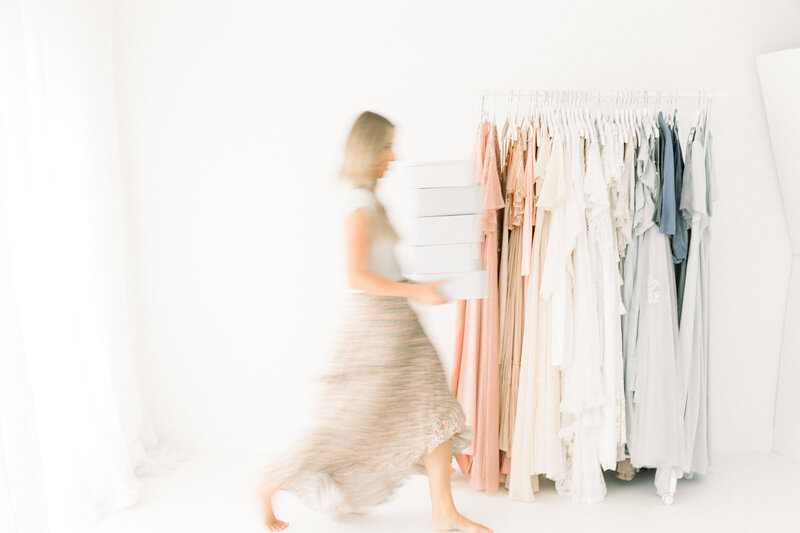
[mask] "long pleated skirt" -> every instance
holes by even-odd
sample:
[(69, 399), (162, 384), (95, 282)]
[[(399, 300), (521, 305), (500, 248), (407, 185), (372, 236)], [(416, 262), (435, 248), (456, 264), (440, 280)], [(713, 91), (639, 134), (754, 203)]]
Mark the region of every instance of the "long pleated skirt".
[(449, 389), (440, 360), (406, 298), (350, 293), (343, 324), (330, 366), (322, 378), (315, 424), (303, 438), (265, 469), (263, 476), (269, 484), (291, 492), (312, 509), (337, 515), (361, 511), (387, 501), (409, 475), (424, 472), (422, 458), (442, 443), (450, 440), (454, 456), (471, 443), (473, 432), (466, 426), (464, 413)]

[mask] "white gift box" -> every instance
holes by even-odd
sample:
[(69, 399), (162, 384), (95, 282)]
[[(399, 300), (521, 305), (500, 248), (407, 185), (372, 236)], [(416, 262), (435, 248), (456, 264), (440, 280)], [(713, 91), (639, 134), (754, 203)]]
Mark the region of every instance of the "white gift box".
[(408, 226), (407, 239), (409, 244), (416, 245), (430, 245), (451, 244), (472, 243), (481, 242), (482, 238), (480, 215), (453, 215), (451, 216), (421, 217), (412, 219)]
[(482, 197), (480, 184), (470, 186), (448, 187), (415, 189), (410, 191), (412, 211), (413, 216), (420, 217), (474, 214), (482, 213)]
[(481, 271), (463, 272), (454, 272), (434, 274), (420, 274), (406, 276), (411, 280), (418, 283), (427, 283), (445, 279), (449, 281), (436, 288), (447, 300), (468, 300), (485, 298), (487, 293), (487, 275), (486, 271), (480, 270)]
[(397, 176), (405, 186), (416, 188), (432, 188), (466, 186), (475, 184), (474, 163), (468, 160), (428, 162), (409, 163), (401, 166), (397, 169)]
[(482, 269), (482, 260), (480, 254), (480, 245), (476, 243), (463, 243), (461, 244), (450, 244), (426, 246), (401, 246), (399, 252), (404, 261), (404, 273), (417, 274), (433, 274), (447, 272), (465, 272), (478, 270)]

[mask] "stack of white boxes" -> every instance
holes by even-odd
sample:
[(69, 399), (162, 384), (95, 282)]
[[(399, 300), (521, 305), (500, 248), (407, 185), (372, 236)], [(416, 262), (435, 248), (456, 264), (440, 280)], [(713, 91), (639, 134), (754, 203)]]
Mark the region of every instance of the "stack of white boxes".
[(482, 238), (481, 218), (482, 206), (481, 186), (474, 183), (472, 161), (466, 161), (429, 163), (407, 164), (398, 169), (398, 176), (402, 184), (407, 187), (408, 203), (413, 217), (407, 221), (403, 245), (399, 251), (404, 272), (408, 279), (418, 282), (429, 282), (444, 279), (450, 280), (438, 289), (449, 300), (473, 299), (484, 298), (486, 293), (486, 274), (483, 269), (480, 245)]

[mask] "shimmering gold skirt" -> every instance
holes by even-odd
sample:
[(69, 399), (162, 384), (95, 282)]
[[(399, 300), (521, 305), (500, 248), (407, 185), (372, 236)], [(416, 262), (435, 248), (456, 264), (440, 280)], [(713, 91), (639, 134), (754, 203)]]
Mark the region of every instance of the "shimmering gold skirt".
[(464, 413), (449, 389), (440, 360), (406, 298), (353, 293), (348, 295), (347, 309), (337, 346), (328, 370), (321, 380), (321, 391), (316, 423), (308, 434), (264, 471), (264, 478), (271, 484), (292, 492), (312, 509), (335, 514), (360, 511), (388, 500), (407, 477), (414, 473), (424, 473), (422, 458), (443, 442), (451, 441), (453, 455), (457, 454), (472, 442), (472, 431), (466, 427)]

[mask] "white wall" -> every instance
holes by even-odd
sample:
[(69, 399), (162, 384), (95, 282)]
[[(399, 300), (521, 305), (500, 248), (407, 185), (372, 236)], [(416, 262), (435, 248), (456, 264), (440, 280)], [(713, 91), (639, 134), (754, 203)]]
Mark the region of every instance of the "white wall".
[[(790, 250), (760, 96), (755, 61), (757, 53), (799, 45), (800, 7), (793, 1), (753, 2), (594, 2), (290, 2), (183, 0), (116, 0), (114, 29), (118, 105), (136, 287), (138, 350), (149, 401), (161, 434), (195, 449), (270, 451), (286, 445), (311, 407), (312, 376), (322, 368), (336, 315), (339, 249), (328, 195), (346, 131), (357, 112), (367, 108), (384, 113), (397, 123), (397, 155), (408, 160), (468, 158), (478, 117), (478, 98), (469, 94), (488, 88), (545, 88), (707, 90), (727, 91), (729, 98), (714, 103), (713, 124), (721, 197), (713, 223), (711, 392), (712, 446), (717, 450), (770, 449)], [(450, 308), (435, 309), (431, 332), (449, 364)], [(685, 122), (694, 114), (693, 102), (681, 104)]]
[(800, 102), (797, 97), (800, 92), (800, 48), (759, 55), (758, 68), (773, 150), (786, 218), (794, 256), (792, 263), (791, 278), (788, 290), (776, 404), (774, 450), (800, 462), (800, 414), (798, 410), (800, 398), (800, 330), (797, 326), (800, 322), (800, 161), (797, 157), (797, 144), (800, 133)]

